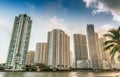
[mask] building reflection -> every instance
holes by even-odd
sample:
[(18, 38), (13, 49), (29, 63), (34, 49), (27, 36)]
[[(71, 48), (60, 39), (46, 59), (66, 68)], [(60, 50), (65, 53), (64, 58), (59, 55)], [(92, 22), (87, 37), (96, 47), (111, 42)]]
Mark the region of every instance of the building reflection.
[(69, 75), (69, 77), (78, 77), (77, 74), (77, 72), (70, 72)]
[(5, 72), (3, 75), (3, 77), (24, 77), (24, 72)]

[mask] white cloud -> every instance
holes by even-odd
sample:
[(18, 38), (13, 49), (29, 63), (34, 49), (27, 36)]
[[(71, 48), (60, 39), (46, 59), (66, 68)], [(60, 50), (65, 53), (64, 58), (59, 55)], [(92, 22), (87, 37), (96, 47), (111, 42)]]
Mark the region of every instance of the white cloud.
[(36, 16), (34, 19), (34, 23), (33, 24), (39, 27), (44, 27), (44, 29), (47, 28), (48, 29), (52, 29), (56, 28), (65, 29), (64, 19), (60, 18), (59, 18), (56, 16), (51, 17), (47, 18), (43, 18), (40, 16)]
[(48, 19), (48, 24), (47, 22), (48, 27), (54, 29), (54, 28), (65, 29), (66, 25), (65, 27), (64, 19), (60, 18), (59, 18), (56, 16), (53, 17)]
[(120, 22), (120, 15), (117, 14), (113, 12), (112, 14), (113, 16), (113, 20), (116, 21)]
[(103, 34), (107, 33), (110, 29), (114, 28), (115, 27), (109, 24), (105, 24), (105, 25), (98, 27), (96, 30), (99, 34), (100, 37), (104, 35)]
[[(0, 40), (0, 52), (1, 50), (0, 57), (0, 63), (5, 63), (7, 54), (9, 41), (10, 39), (11, 32), (11, 28), (12, 27), (8, 26), (12, 24), (9, 24), (13, 22), (10, 20), (8, 20), (3, 17), (4, 18), (0, 18), (0, 36), (2, 36), (2, 40)], [(10, 21), (11, 21), (11, 22), (10, 23)]]
[(82, 0), (86, 3), (86, 7), (89, 8), (93, 8), (92, 14), (94, 14), (104, 12), (111, 13), (112, 16), (113, 14), (113, 20), (114, 20), (120, 23), (120, 0), (114, 0), (116, 1), (112, 0)]
[(9, 28), (7, 26), (9, 25), (6, 23), (7, 21), (1, 18), (0, 19), (0, 29), (1, 29), (8, 33), (9, 34), (11, 34), (11, 32)]
[[(44, 19), (38, 18), (40, 17), (36, 18), (36, 22), (35, 23), (39, 25), (39, 26), (44, 27), (45, 31), (51, 31), (53, 29), (61, 29), (70, 34), (69, 31), (70, 33), (70, 26), (69, 26), (67, 22), (66, 24), (66, 21), (62, 18), (60, 18), (56, 16), (52, 16), (52, 17)], [(45, 26), (43, 26), (43, 25), (44, 25)]]
[[(65, 32), (71, 36), (74, 34), (72, 33), (85, 33), (84, 28), (85, 30), (85, 27), (80, 25), (80, 24), (77, 23), (72, 25), (73, 24), (69, 22), (69, 24), (65, 19), (61, 18), (57, 17), (58, 16), (53, 16), (51, 19), (50, 17), (46, 23), (47, 28), (48, 30), (55, 29), (61, 29), (65, 31)], [(80, 27), (80, 28), (79, 29), (79, 27)]]
[(5, 24), (5, 20), (0, 18), (0, 26), (3, 26)]
[(87, 8), (91, 7), (92, 4), (96, 3), (96, 0), (84, 0), (82, 1), (86, 2), (86, 6)]

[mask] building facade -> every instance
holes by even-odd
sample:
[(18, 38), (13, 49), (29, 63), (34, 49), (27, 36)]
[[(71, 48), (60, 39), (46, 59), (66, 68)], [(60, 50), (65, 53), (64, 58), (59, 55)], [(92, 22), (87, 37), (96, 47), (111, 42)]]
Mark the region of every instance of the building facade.
[(102, 61), (102, 68), (105, 69), (111, 69), (111, 62), (112, 64), (111, 59), (109, 52), (108, 51), (104, 51), (104, 48), (103, 43), (107, 40), (103, 37), (102, 37), (100, 38), (99, 39), (99, 43), (100, 53)]
[(87, 45), (86, 36), (81, 34), (74, 34), (74, 46), (75, 56), (75, 60), (76, 68), (80, 67), (76, 65), (78, 65), (77, 62), (78, 60), (79, 62), (80, 64), (80, 60), (82, 62), (83, 61), (84, 63), (87, 59), (88, 61), (88, 56)]
[(35, 59), (35, 63), (38, 63), (47, 64), (48, 60), (48, 52), (47, 43), (43, 42), (45, 43), (37, 43), (36, 46)]
[(94, 25), (92, 24), (88, 24), (87, 27), (87, 32), (88, 46), (89, 52), (91, 64), (91, 68), (95, 69), (99, 68), (99, 62), (98, 49), (96, 43), (97, 45), (96, 40), (94, 29)]
[(9, 49), (8, 54), (6, 66), (6, 69), (11, 70), (23, 70), (25, 66), (27, 52), (28, 50), (29, 42), (31, 30), (32, 22), (31, 18), (25, 14), (20, 14), (20, 15), (15, 17), (14, 25), (11, 38)]
[(35, 51), (31, 51), (27, 52), (26, 65), (33, 65), (34, 63)]
[(55, 29), (49, 32), (48, 33), (48, 64), (51, 68), (66, 69), (70, 67), (70, 37), (66, 34), (65, 33), (63, 30), (57, 29)]
[(88, 69), (89, 67), (89, 60), (78, 60), (77, 63), (77, 69)]
[(95, 33), (95, 37), (96, 47), (98, 55), (99, 68), (102, 68), (103, 64), (102, 63), (102, 58), (100, 49), (99, 44), (100, 44), (99, 39), (98, 33)]

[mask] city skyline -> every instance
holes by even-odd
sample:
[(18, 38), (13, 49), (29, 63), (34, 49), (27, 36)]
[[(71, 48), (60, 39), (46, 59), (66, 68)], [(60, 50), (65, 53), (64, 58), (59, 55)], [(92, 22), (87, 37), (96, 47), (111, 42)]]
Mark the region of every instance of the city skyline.
[[(114, 2), (111, 0), (102, 1), (92, 0), (43, 0), (45, 1), (41, 0), (20, 0), (22, 1), (16, 0), (5, 0), (0, 2), (0, 34), (2, 37), (2, 39), (0, 41), (0, 63), (2, 63), (6, 61), (8, 50), (13, 25), (14, 21), (14, 17), (18, 15), (18, 14), (22, 14), (25, 13), (31, 17), (33, 21), (33, 30), (32, 28), (30, 43), (29, 50), (35, 50), (35, 46), (37, 42), (46, 42), (47, 40), (47, 32), (55, 28), (63, 29), (66, 33), (72, 37), (73, 33), (79, 33), (86, 34), (86, 30), (85, 32), (86, 26), (88, 24), (95, 24), (95, 28), (96, 30), (100, 35), (107, 31), (110, 28), (119, 26), (120, 22), (119, 10), (120, 4), (119, 0), (114, 1)], [(71, 51), (73, 51), (74, 53), (73, 47), (73, 43), (71, 43)], [(96, 7), (99, 6), (101, 7)], [(114, 8), (113, 6), (114, 4)]]
[[(48, 38), (47, 36), (48, 41), (47, 43), (43, 42), (39, 43), (36, 44), (36, 49), (34, 53), (36, 53), (35, 58), (36, 58), (33, 63), (33, 65), (37, 63), (39, 63), (47, 65), (51, 67), (51, 68), (55, 68), (53, 67), (60, 69), (66, 69), (66, 63), (68, 64), (67, 67), (72, 67), (78, 69), (86, 69), (90, 68), (97, 69), (111, 69), (111, 67), (115, 62), (116, 64), (118, 63), (114, 60), (116, 59), (112, 60), (110, 58), (109, 52), (105, 52), (104, 49), (103, 43), (105, 42), (106, 38), (104, 37), (98, 37), (98, 32), (97, 34), (94, 30), (94, 24), (87, 24), (87, 29), (86, 27), (87, 35), (79, 34), (74, 34), (74, 54), (71, 55), (70, 46), (70, 38), (63, 30), (59, 29), (53, 29), (53, 30), (48, 32)], [(73, 56), (72, 55), (75, 55), (75, 60), (73, 60)], [(48, 44), (48, 48), (47, 46)], [(113, 66), (112, 68), (114, 68)], [(29, 57), (28, 58), (29, 60)]]

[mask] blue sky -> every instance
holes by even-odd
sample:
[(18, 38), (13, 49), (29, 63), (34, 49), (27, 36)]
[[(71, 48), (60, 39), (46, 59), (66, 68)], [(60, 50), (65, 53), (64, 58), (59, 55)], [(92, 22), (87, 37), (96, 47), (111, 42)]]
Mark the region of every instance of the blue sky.
[[(120, 13), (119, 15), (120, 8), (119, 10), (120, 5), (120, 1), (118, 0), (115, 1), (117, 2), (111, 2), (114, 0), (101, 0), (103, 1), (97, 0), (0, 0), (0, 34), (1, 38), (0, 43), (0, 63), (3, 62), (5, 62), (7, 56), (9, 44), (10, 39), (13, 25), (15, 16), (17, 16), (20, 14), (25, 13), (29, 15), (33, 21), (31, 36), (29, 48), (29, 50), (35, 50), (35, 46), (37, 42), (46, 42), (47, 40), (47, 32), (55, 28), (59, 28), (64, 30), (70, 37), (71, 35), (71, 41), (73, 40), (72, 37), (73, 33), (78, 33), (85, 34), (86, 32), (86, 25), (89, 24), (94, 24), (96, 32), (98, 32), (100, 36), (101, 35), (106, 32), (109, 28), (116, 27), (118, 27), (120, 23)], [(73, 46), (71, 46), (71, 50), (73, 51)], [(71, 42), (71, 45), (73, 45), (73, 42)], [(114, 8), (113, 6), (114, 4)]]

